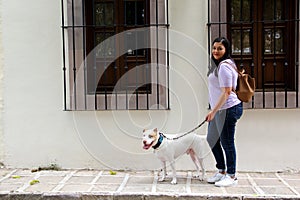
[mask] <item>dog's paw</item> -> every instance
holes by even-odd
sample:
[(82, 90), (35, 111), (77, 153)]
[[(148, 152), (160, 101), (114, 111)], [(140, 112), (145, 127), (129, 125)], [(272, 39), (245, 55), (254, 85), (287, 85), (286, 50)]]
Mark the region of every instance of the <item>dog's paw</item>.
[(205, 175), (201, 175), (203, 176), (199, 176), (199, 180), (202, 181), (206, 180), (205, 179)]
[(201, 181), (204, 181), (205, 179), (205, 177), (203, 176), (198, 175), (194, 175), (193, 178), (198, 179)]
[(204, 178), (203, 177), (199, 177), (199, 179), (202, 183), (204, 180)]
[(177, 184), (177, 180), (175, 179), (174, 178), (171, 182), (172, 186), (173, 185)]
[(160, 182), (161, 182), (165, 181), (165, 177), (162, 177), (157, 180)]

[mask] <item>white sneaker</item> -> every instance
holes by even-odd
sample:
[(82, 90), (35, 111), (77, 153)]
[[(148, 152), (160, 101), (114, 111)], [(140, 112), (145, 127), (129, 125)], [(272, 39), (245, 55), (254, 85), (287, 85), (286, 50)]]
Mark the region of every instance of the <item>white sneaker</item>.
[(225, 174), (223, 174), (219, 172), (218, 171), (215, 175), (207, 179), (207, 182), (213, 184), (219, 181), (225, 177)]
[(220, 187), (225, 187), (234, 186), (238, 184), (238, 182), (237, 178), (232, 178), (228, 175), (224, 176), (220, 181), (216, 182), (215, 181), (215, 186)]

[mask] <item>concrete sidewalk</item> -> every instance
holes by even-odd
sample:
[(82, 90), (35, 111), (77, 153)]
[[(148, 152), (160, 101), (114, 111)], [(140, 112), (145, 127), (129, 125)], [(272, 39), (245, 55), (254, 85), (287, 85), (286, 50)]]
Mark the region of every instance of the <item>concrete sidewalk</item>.
[[(178, 171), (178, 185), (170, 185), (171, 178), (169, 176), (166, 182), (158, 182), (158, 177), (156, 172), (140, 171), (142, 172), (128, 172), (118, 171), (114, 173), (109, 171), (91, 170), (75, 170), (43, 171), (31, 172), (31, 170), (11, 169), (0, 169), (0, 199), (28, 199), (32, 200), (39, 199), (81, 199), (85, 200), (92, 199), (105, 199), (109, 200), (116, 199), (128, 199), (132, 200), (137, 199), (163, 199), (167, 200), (172, 199), (224, 199), (222, 198), (235, 199), (300, 199), (300, 173), (287, 172), (277, 173), (247, 173), (243, 172), (238, 174), (239, 183), (236, 187), (223, 188), (219, 188), (205, 182), (201, 182), (197, 179), (192, 177), (194, 172), (190, 171)], [(211, 176), (212, 172), (206, 175)]]

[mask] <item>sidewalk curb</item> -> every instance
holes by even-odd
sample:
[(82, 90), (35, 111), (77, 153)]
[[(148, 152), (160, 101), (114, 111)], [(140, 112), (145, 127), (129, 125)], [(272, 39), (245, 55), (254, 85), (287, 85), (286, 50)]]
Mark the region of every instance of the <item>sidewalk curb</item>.
[(120, 194), (114, 193), (115, 194), (97, 193), (93, 194), (91, 193), (87, 194), (81, 193), (59, 193), (55, 194), (45, 193), (24, 193), (22, 194), (12, 193), (10, 194), (0, 194), (0, 199), (3, 200), (45, 200), (154, 200), (159, 198), (161, 200), (172, 200), (176, 199), (187, 200), (191, 199), (204, 200), (224, 200), (228, 199), (233, 200), (286, 200), (300, 200), (300, 197), (278, 196), (263, 196), (257, 197), (233, 195), (207, 195), (199, 194), (201, 195), (193, 194), (131, 194), (133, 193), (127, 194), (123, 194), (125, 193)]
[[(239, 185), (232, 187), (216, 187), (213, 185), (192, 177), (193, 171), (178, 171), (178, 184), (174, 185), (170, 183), (172, 177), (168, 176), (165, 182), (157, 182), (158, 177), (156, 172), (143, 171), (137, 172), (130, 172), (118, 171), (112, 176), (110, 171), (94, 170), (72, 170), (50, 171), (44, 171), (32, 173), (30, 170), (14, 169), (2, 169), (0, 172), (0, 199), (9, 200), (27, 199), (30, 200), (52, 200), (56, 199), (77, 200), (154, 200), (195, 199), (206, 200), (215, 199), (219, 200), (223, 199), (246, 200), (261, 200), (265, 199), (272, 200), (291, 199), (300, 200), (300, 173), (293, 173), (289, 172), (283, 173), (259, 173), (255, 172), (247, 173), (239, 173)], [(207, 176), (213, 175), (213, 172), (208, 172)], [(30, 184), (35, 179), (36, 183)]]

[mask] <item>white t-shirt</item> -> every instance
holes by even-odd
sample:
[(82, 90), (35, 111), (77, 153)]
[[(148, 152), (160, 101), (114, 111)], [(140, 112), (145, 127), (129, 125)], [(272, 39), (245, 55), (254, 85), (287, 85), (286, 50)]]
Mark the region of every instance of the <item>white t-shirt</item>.
[[(217, 70), (218, 70), (218, 77), (216, 77), (214, 72), (210, 74), (208, 78), (209, 92), (209, 101), (212, 109), (213, 108), (215, 107), (222, 93), (222, 89), (220, 88), (229, 87), (233, 87), (233, 89), (236, 89), (237, 83), (238, 74), (235, 69), (234, 66), (235, 66), (234, 62), (230, 59), (225, 59), (227, 60), (222, 61), (219, 66)], [(241, 102), (237, 97), (236, 93), (232, 91), (231, 92), (227, 100), (224, 104), (220, 109), (221, 110), (229, 108), (241, 103)]]

